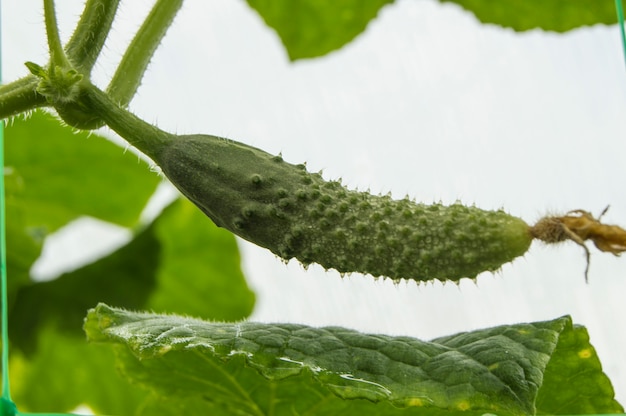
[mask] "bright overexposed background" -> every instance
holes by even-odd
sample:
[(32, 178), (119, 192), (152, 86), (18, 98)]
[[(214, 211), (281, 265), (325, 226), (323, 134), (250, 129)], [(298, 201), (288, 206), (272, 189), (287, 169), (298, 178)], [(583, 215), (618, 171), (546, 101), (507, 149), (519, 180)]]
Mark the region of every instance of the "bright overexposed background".
[[(582, 208), (598, 214), (610, 203), (604, 222), (626, 225), (626, 196), (622, 184), (626, 174), (626, 141), (622, 138), (626, 93), (626, 73), (617, 26), (596, 26), (559, 34), (531, 31), (522, 34), (480, 22), (457, 6), (430, 0), (401, 0), (384, 8), (366, 31), (349, 45), (322, 58), (290, 63), (278, 37), (243, 0), (187, 0), (151, 65), (130, 109), (146, 120), (176, 133), (209, 133), (242, 141), (283, 157), (294, 164), (306, 161), (309, 168), (333, 179), (341, 177), (348, 186), (424, 201), (463, 202), (487, 209), (503, 209), (532, 223), (544, 215)], [(569, 313), (576, 323), (585, 325), (621, 402), (626, 403), (626, 260), (593, 251), (588, 285), (584, 279), (585, 259), (583, 250), (572, 242), (549, 248), (536, 242), (528, 253), (494, 275), (490, 273), (456, 284), (402, 282), (398, 283), (356, 274), (345, 276), (313, 266), (305, 271), (296, 261), (286, 265), (268, 251), (241, 241), (245, 272), (258, 298), (252, 320), (343, 326), (369, 332), (409, 335), (424, 339), (493, 325), (552, 319)], [(3, 71), (5, 82), (27, 74), (23, 61), (47, 62), (41, 3), (37, 1), (5, 0), (2, 4)], [(58, 262), (54, 247), (80, 255), (122, 242), (125, 234), (86, 220), (49, 242), (36, 270), (58, 271), (77, 266)], [(95, 83), (105, 86), (128, 42), (153, 2), (133, 0), (123, 2), (107, 47), (95, 73)], [(56, 0), (63, 38), (67, 40), (82, 9), (82, 0)]]

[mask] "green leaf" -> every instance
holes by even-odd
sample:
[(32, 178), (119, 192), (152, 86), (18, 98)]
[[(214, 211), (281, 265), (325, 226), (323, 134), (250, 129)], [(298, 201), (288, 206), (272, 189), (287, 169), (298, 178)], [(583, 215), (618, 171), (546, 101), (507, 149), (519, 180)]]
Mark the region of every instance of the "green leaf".
[(154, 311), (184, 314), (221, 321), (238, 321), (248, 316), (252, 311), (255, 299), (254, 293), (249, 289), (241, 270), (241, 260), (235, 238), (232, 233), (217, 227), (194, 205), (186, 199), (181, 198), (164, 211), (154, 225), (154, 234), (161, 244), (162, 250), (157, 279), (157, 289), (153, 293), (147, 304), (147, 308)]
[(15, 219), (6, 223), (7, 254), (7, 275), (11, 277), (8, 280), (8, 304), (11, 305), (14, 301), (15, 293), (22, 287), (30, 282), (30, 268), (39, 256), (41, 252), (42, 244), (37, 242), (29, 235), (25, 232), (25, 228), (19, 219)]
[(20, 411), (41, 412), (66, 412), (72, 410), (81, 404), (87, 404), (98, 414), (121, 415), (129, 415), (128, 409), (137, 408), (152, 395), (145, 390), (131, 384), (115, 370), (115, 356), (111, 350), (103, 345), (88, 345), (83, 337), (61, 334), (50, 325), (40, 329), (39, 336), (40, 347), (34, 356), (27, 357), (14, 350), (11, 356), (11, 384), (12, 398)]
[(22, 221), (28, 233), (38, 240), (80, 216), (90, 216), (128, 227), (136, 225), (141, 212), (160, 180), (135, 154), (125, 151), (111, 142), (94, 134), (79, 132), (63, 125), (51, 115), (41, 111), (35, 111), (27, 120), (17, 119), (6, 128), (6, 164), (10, 174), (7, 180), (7, 221), (18, 218)]
[(365, 29), (370, 20), (376, 17), (381, 7), (394, 0), (371, 0), (367, 1), (355, 0), (248, 0), (248, 4), (259, 13), (266, 23), (276, 31), (283, 43), (291, 60), (321, 56), (339, 48), (351, 41)]
[(189, 397), (185, 396), (177, 397), (163, 397), (157, 393), (152, 392), (151, 396), (144, 402), (140, 408), (135, 411), (134, 416), (169, 416), (192, 415), (213, 415), (215, 407), (208, 403), (206, 399), (199, 397)]
[[(190, 397), (196, 409), (201, 398), (212, 414), (309, 414), (313, 415), (350, 414), (392, 415), (401, 413), (478, 415), (486, 412), (507, 415), (534, 414), (535, 401), (540, 389), (554, 390), (557, 386), (546, 386), (542, 381), (547, 367), (553, 367), (552, 359), (562, 348), (561, 339), (568, 340), (573, 330), (569, 316), (545, 322), (504, 326), (465, 333), (426, 342), (412, 338), (368, 335), (337, 327), (313, 328), (302, 325), (245, 323), (235, 324), (211, 323), (188, 318), (129, 312), (101, 304), (88, 313), (85, 328), (90, 341), (115, 343), (125, 373), (134, 380), (153, 387), (162, 397)], [(596, 363), (590, 369), (586, 363), (580, 366), (580, 358), (570, 357), (551, 371), (592, 372), (597, 379), (607, 380)], [(599, 413), (622, 408), (607, 395), (604, 401), (611, 406), (599, 406), (593, 410)], [(573, 388), (562, 384), (558, 388)]]
[(544, 387), (540, 391), (537, 400), (537, 413), (554, 415), (563, 414), (624, 413), (623, 407), (613, 399), (614, 391), (609, 379), (602, 373), (600, 361), (594, 348), (589, 343), (589, 336), (585, 327), (575, 326), (570, 330), (562, 333), (555, 351), (544, 376)]
[(159, 177), (152, 172), (134, 155), (105, 139), (93, 134), (77, 133), (72, 129), (61, 125), (53, 116), (42, 111), (36, 111), (27, 119), (15, 119), (6, 129), (5, 152), (6, 164), (5, 169), (7, 224), (7, 265), (9, 280), (9, 299), (12, 303), (16, 289), (30, 281), (30, 268), (40, 254), (43, 241), (48, 234), (82, 216), (88, 215), (125, 226), (135, 226), (141, 212), (160, 181)]
[(10, 333), (12, 342), (23, 351), (31, 353), (36, 349), (37, 330), (49, 322), (55, 322), (59, 330), (75, 335), (80, 335), (85, 311), (98, 302), (105, 302), (127, 308), (165, 311), (225, 321), (241, 320), (251, 313), (254, 303), (254, 295), (247, 286), (240, 267), (240, 259), (234, 236), (230, 233), (218, 228), (188, 201), (180, 199), (165, 209), (153, 224), (137, 235), (133, 240), (110, 255), (51, 281), (34, 283), (18, 290), (10, 316)]
[[(189, 202), (181, 199), (165, 209), (154, 223), (141, 232), (130, 242), (113, 253), (91, 264), (61, 276), (53, 281), (34, 283), (19, 290), (10, 315), (10, 336), (13, 347), (12, 374), (20, 374), (18, 393), (15, 400), (18, 406), (40, 411), (68, 411), (80, 403), (85, 403), (106, 414), (131, 414), (140, 407), (146, 415), (155, 415), (147, 409), (170, 409), (173, 416), (181, 404), (176, 400), (164, 401), (145, 392), (141, 394), (141, 406), (138, 405), (138, 394), (129, 389), (128, 398), (123, 386), (113, 394), (109, 388), (103, 389), (103, 396), (115, 398), (116, 404), (106, 404), (95, 391), (101, 383), (120, 384), (114, 379), (107, 376), (94, 383), (90, 379), (114, 368), (113, 362), (98, 358), (102, 348), (87, 353), (83, 351), (86, 345), (81, 329), (86, 310), (95, 303), (104, 301), (128, 308), (165, 309), (182, 314), (194, 314), (212, 319), (240, 319), (251, 313), (255, 296), (247, 287), (240, 268), (237, 247), (233, 235), (215, 226)], [(37, 388), (27, 387), (37, 379)], [(94, 387), (86, 388), (85, 383), (92, 383)], [(82, 385), (80, 389), (73, 388), (78, 384)], [(63, 395), (62, 399), (54, 396), (58, 394)]]
[(98, 302), (105, 302), (129, 308), (144, 308), (148, 299), (155, 287), (161, 252), (160, 243), (154, 235), (153, 230), (150, 226), (130, 242), (113, 253), (95, 262), (63, 275), (52, 281), (38, 282), (22, 287), (17, 293), (10, 315), (9, 333), (13, 345), (28, 354), (33, 354), (38, 347), (39, 331), (50, 323), (54, 323), (57, 330), (78, 337), (80, 333), (85, 311)]
[(479, 0), (440, 0), (438, 1), (455, 3), (474, 14), (483, 23), (492, 23), (502, 26), (512, 28), (517, 31), (524, 31), (539, 28), (549, 31), (564, 32), (578, 27), (599, 24), (616, 24), (617, 18), (614, 1), (582, 0), (571, 1), (555, 0), (503, 0), (499, 1)]

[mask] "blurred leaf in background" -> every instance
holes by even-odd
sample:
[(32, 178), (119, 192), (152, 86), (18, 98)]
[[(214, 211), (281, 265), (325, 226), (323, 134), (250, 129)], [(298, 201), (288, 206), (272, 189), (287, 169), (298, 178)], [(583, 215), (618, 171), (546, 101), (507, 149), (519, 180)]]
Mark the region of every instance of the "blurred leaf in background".
[[(248, 0), (248, 5), (258, 12), (268, 26), (275, 30), (282, 42), (291, 61), (322, 56), (346, 45), (365, 30), (370, 21), (377, 17), (382, 7), (394, 0), (377, 0), (364, 2), (356, 0), (323, 1), (307, 0), (294, 1), (286, 0)], [(524, 31), (538, 28), (548, 31), (565, 32), (583, 26), (617, 23), (614, 1), (582, 0), (573, 1), (561, 0), (438, 0), (443, 3), (455, 3), (474, 14), (483, 23), (494, 24), (520, 31)]]
[[(253, 309), (254, 295), (247, 285), (241, 270), (239, 253), (234, 235), (217, 227), (187, 200), (178, 199), (163, 210), (151, 224), (139, 224), (140, 215), (160, 180), (137, 156), (94, 134), (75, 133), (47, 114), (35, 112), (28, 120), (17, 120), (7, 129), (8, 203), (8, 235), (10, 275), (12, 280), (12, 294), (10, 308), (10, 338), (14, 347), (11, 362), (14, 399), (22, 411), (65, 412), (84, 402), (100, 413), (125, 414), (151, 397), (149, 392), (133, 388), (115, 372), (112, 353), (86, 344), (82, 326), (86, 310), (98, 302), (105, 301), (120, 307), (176, 313), (223, 321), (236, 321), (247, 317)], [(133, 235), (128, 243), (99, 259), (50, 281), (37, 282), (29, 278), (30, 268), (38, 256), (45, 237), (81, 216), (90, 216), (132, 228)]]
[(482, 23), (490, 23), (514, 29), (516, 31), (524, 31), (539, 28), (547, 31), (564, 32), (583, 26), (588, 26), (598, 24), (617, 24), (617, 18), (614, 1), (610, 0), (504, 0), (500, 1), (482, 0), (438, 0), (444, 3), (454, 3), (473, 13)]
[(370, 21), (375, 18), (383, 6), (393, 2), (393, 0), (371, 0), (367, 1), (353, 0), (301, 0), (297, 1), (285, 0), (248, 0), (248, 4), (259, 13), (267, 25), (276, 31), (287, 51), (290, 60), (294, 61), (298, 59), (311, 58), (322, 56), (347, 44), (364, 31)]

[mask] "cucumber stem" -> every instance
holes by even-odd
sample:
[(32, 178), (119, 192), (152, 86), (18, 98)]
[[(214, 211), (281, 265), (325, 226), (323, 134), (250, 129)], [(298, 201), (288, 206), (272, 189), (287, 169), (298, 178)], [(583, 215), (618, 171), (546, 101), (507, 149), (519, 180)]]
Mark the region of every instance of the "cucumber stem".
[(175, 135), (164, 131), (142, 120), (127, 110), (126, 110), (114, 102), (102, 91), (92, 84), (86, 84), (83, 89), (82, 104), (89, 109), (91, 113), (101, 119), (113, 130), (135, 147), (153, 160), (156, 160), (163, 149), (175, 140)]

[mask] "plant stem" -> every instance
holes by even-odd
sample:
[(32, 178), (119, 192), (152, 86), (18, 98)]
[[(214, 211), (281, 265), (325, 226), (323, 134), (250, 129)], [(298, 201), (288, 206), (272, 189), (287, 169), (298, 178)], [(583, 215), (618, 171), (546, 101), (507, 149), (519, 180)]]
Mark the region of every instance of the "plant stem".
[(54, 0), (44, 0), (44, 11), (46, 31), (49, 48), (51, 63), (50, 61), (51, 68), (58, 66), (62, 68), (70, 68), (71, 66), (66, 56), (61, 43), (58, 28), (55, 12)]
[(29, 75), (9, 84), (0, 86), (0, 119), (4, 119), (26, 112), (35, 108), (47, 105), (46, 99), (35, 91), (39, 82), (38, 78), (32, 75)]
[(73, 34), (66, 46), (67, 56), (77, 70), (87, 77), (89, 76), (94, 65), (102, 49), (111, 27), (119, 5), (119, 0), (87, 0), (84, 10)]
[[(74, 68), (87, 79), (108, 35), (119, 4), (119, 0), (88, 0), (79, 22), (66, 48), (67, 56), (61, 45), (53, 0), (44, 0), (44, 8), (46, 28), (51, 60), (51, 74), (54, 78), (54, 67)], [(182, 0), (158, 0), (126, 51), (108, 87), (107, 91), (113, 100), (123, 107), (127, 105), (135, 94), (152, 56), (165, 35), (182, 4)], [(11, 83), (0, 87), (0, 119), (11, 117), (48, 104), (44, 96), (36, 91), (41, 80), (30, 75)], [(99, 127), (98, 121), (93, 119), (93, 115), (88, 115), (82, 123), (69, 123), (76, 127), (93, 129)], [(76, 120), (80, 119), (80, 111), (71, 116)]]
[(123, 107), (129, 103), (139, 86), (146, 69), (155, 51), (161, 42), (182, 4), (183, 0), (158, 0), (145, 20), (128, 47), (106, 91), (108, 95), (119, 103)]
[(90, 84), (85, 86), (82, 97), (84, 106), (90, 110), (91, 114), (100, 118), (113, 130), (132, 145), (152, 159), (155, 160), (157, 156), (163, 149), (167, 145), (175, 140), (175, 136), (160, 129), (144, 121), (115, 103), (102, 91), (95, 86)]

